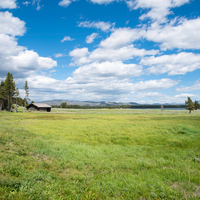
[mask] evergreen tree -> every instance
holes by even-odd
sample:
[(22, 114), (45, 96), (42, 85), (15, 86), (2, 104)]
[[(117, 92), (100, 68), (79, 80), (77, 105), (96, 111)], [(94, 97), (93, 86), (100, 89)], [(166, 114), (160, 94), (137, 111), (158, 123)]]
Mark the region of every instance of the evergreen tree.
[(185, 109), (189, 110), (189, 112), (190, 114), (192, 109), (193, 111), (195, 108), (193, 103), (190, 97), (189, 96), (187, 101), (185, 101), (186, 108)]
[(63, 103), (62, 102), (60, 106), (62, 107), (60, 108), (67, 108), (67, 104), (68, 103), (64, 102)]
[(3, 81), (1, 81), (0, 88), (0, 110), (3, 110), (5, 107), (5, 101), (6, 97), (5, 88), (5, 82)]
[(18, 105), (17, 104), (18, 102), (17, 101), (19, 97), (20, 94), (19, 91), (18, 87), (16, 87), (15, 91), (16, 105), (16, 113), (18, 111), (17, 108)]
[(28, 101), (29, 91), (28, 83), (29, 82), (25, 81), (25, 87), (24, 85), (25, 94), (24, 107), (24, 112), (26, 108), (27, 99)]
[(7, 76), (5, 80), (5, 86), (4, 84), (6, 96), (7, 98), (8, 108), (9, 112), (11, 110), (12, 102), (13, 99), (12, 98), (14, 95), (15, 88), (15, 84), (12, 73), (9, 73), (8, 71)]
[(200, 107), (200, 103), (199, 105), (198, 101), (195, 100), (194, 104), (195, 110), (199, 109)]

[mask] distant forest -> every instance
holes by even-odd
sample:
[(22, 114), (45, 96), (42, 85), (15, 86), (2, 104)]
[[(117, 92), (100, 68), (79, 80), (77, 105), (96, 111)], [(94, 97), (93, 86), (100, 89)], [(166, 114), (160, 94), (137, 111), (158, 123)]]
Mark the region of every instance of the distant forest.
[[(78, 109), (101, 109), (105, 108), (110, 109), (121, 109), (119, 108), (126, 109), (153, 109), (157, 108), (157, 109), (161, 108), (161, 105), (147, 105), (149, 104), (141, 105), (113, 105), (97, 106), (92, 106), (86, 105), (82, 106), (78, 105), (67, 105), (66, 101), (65, 103), (61, 103), (60, 105), (52, 105), (52, 108), (66, 108), (71, 109), (69, 108)], [(185, 108), (185, 105), (164, 105), (164, 108)]]

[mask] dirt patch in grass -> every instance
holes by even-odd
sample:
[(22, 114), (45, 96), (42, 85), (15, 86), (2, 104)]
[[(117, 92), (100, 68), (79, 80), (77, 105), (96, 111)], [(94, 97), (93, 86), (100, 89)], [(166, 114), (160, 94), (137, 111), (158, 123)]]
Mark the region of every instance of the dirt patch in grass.
[(172, 183), (174, 184), (170, 187), (175, 188), (179, 187), (178, 183), (174, 182), (176, 183)]
[(31, 157), (32, 157), (38, 160), (38, 161), (47, 160), (51, 160), (52, 158), (46, 155), (35, 154), (31, 152), (30, 153)]

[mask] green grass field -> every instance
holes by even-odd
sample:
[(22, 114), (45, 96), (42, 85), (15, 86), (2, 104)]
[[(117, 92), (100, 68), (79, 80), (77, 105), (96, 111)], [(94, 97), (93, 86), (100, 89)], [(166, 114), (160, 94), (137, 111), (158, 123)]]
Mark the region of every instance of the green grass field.
[(200, 199), (200, 162), (194, 161), (194, 156), (200, 159), (200, 111), (194, 111), (190, 114), (186, 111), (169, 111), (165, 110), (162, 114), (160, 110), (111, 110), (107, 109), (97, 110), (75, 110), (53, 109), (51, 113), (16, 113), (0, 112), (0, 199), (105, 199), (138, 199), (142, 200), (149, 199)]

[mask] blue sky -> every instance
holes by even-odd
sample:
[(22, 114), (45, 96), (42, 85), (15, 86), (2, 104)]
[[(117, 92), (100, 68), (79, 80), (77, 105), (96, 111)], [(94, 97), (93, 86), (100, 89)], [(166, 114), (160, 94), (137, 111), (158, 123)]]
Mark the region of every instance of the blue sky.
[(184, 103), (188, 95), (194, 100), (200, 100), (200, 10), (200, 2), (196, 0), (72, 0), (49, 1), (45, 0), (0, 0), (0, 80), (5, 79), (7, 72), (12, 72), (16, 83), (20, 90), (21, 97), (24, 97), (23, 85), (27, 79), (29, 87), (31, 100), (38, 101), (57, 99), (75, 100), (131, 102), (146, 103)]

